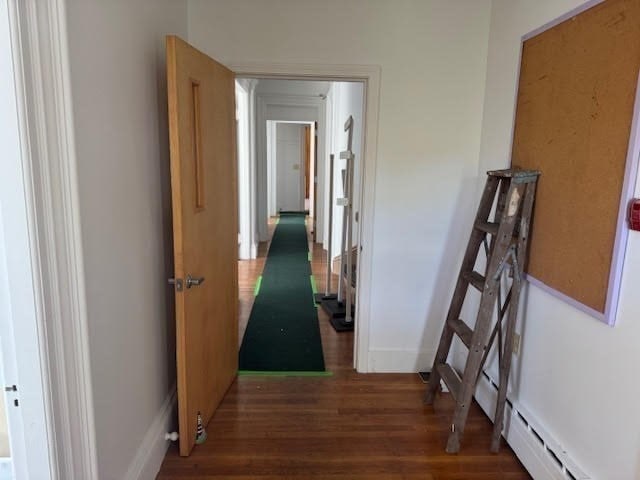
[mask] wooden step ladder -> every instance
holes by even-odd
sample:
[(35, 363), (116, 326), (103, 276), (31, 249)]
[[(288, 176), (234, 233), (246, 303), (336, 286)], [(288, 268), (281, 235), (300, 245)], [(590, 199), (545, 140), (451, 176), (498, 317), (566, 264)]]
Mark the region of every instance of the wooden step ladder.
[[(462, 264), (430, 376), (424, 403), (432, 404), (442, 379), (455, 399), (456, 405), (446, 450), (449, 454), (458, 452), (476, 385), (494, 340), (498, 337), (499, 385), (491, 447), (491, 451), (498, 452), (500, 445), (516, 321), (529, 235), (538, 171), (510, 169), (487, 172), (488, 178), (479, 206), (474, 225)], [(459, 316), (470, 285), (482, 292), (474, 329), (470, 328)], [(455, 333), (469, 350), (462, 377), (446, 362)], [(480, 247), (484, 244), (487, 260), (484, 275), (474, 270)], [(503, 285), (506, 291), (508, 284), (508, 290), (503, 302), (502, 294)], [(503, 336), (503, 321), (506, 315), (506, 329)], [(494, 213), (493, 221), (488, 220), (493, 209)], [(498, 312), (494, 323), (494, 311)]]

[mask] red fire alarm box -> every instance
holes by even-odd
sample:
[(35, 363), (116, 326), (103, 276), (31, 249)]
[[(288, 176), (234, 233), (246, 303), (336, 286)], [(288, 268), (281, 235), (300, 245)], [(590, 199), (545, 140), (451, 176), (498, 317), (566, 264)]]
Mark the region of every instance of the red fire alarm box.
[(640, 199), (633, 199), (630, 204), (629, 213), (629, 225), (632, 230), (640, 231)]

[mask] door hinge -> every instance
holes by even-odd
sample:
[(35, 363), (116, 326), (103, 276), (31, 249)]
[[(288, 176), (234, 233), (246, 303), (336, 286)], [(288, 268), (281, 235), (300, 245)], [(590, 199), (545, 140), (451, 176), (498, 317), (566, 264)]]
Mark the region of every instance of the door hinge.
[[(11, 385), (9, 386), (5, 386), (4, 388), (5, 392), (17, 392), (18, 390), (17, 386), (15, 385)], [(15, 407), (19, 407), (19, 401), (18, 399), (14, 399), (13, 402)]]

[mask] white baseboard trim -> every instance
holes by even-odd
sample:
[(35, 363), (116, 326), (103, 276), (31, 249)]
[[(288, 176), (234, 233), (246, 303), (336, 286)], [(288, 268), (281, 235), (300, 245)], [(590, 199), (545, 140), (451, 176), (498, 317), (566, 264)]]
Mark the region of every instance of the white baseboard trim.
[[(534, 417), (522, 407), (514, 403), (508, 402), (505, 406), (505, 422), (503, 436), (521, 462), (534, 479), (555, 480), (588, 480), (592, 478), (584, 473), (569, 456), (567, 452), (542, 428)], [(490, 419), (493, 421), (497, 399), (497, 385), (485, 375), (481, 373), (476, 390), (475, 399)]]
[(368, 372), (375, 373), (410, 373), (430, 370), (432, 362), (436, 352), (432, 351), (409, 350), (391, 349), (383, 349), (379, 350), (369, 350), (368, 368)]
[(169, 393), (162, 406), (148, 430), (124, 478), (126, 480), (151, 480), (155, 479), (159, 470), (167, 450), (171, 442), (164, 439), (165, 433), (173, 430), (174, 417), (173, 413), (177, 403), (176, 390), (174, 386)]

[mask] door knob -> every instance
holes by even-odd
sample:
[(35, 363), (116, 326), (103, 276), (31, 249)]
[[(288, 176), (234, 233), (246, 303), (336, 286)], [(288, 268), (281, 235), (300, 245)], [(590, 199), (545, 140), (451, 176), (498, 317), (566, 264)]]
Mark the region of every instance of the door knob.
[(185, 278), (186, 288), (190, 288), (193, 286), (198, 286), (202, 284), (204, 282), (205, 278), (203, 277), (199, 277), (195, 278), (190, 275), (187, 275), (186, 280)]

